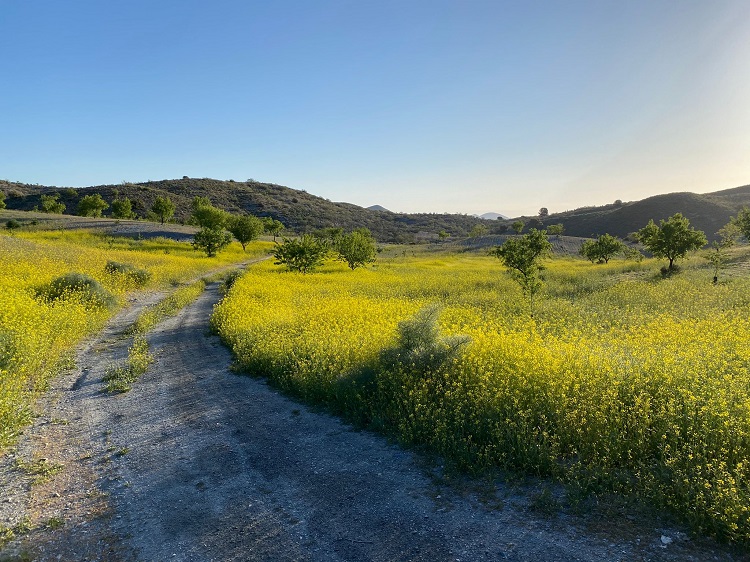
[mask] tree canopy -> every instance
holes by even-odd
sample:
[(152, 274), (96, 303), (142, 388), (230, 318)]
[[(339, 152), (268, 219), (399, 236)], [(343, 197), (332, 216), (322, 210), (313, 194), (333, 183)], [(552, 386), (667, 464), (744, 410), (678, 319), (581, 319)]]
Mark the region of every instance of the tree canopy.
[(298, 239), (292, 239), (284, 238), (282, 244), (277, 244), (272, 254), (276, 258), (275, 265), (285, 265), (289, 270), (303, 273), (307, 273), (312, 271), (323, 263), (329, 252), (329, 248), (327, 244), (311, 234), (305, 234)]
[(59, 201), (60, 193), (54, 193), (49, 195), (42, 194), (40, 197), (41, 205), (41, 212), (52, 214), (61, 214), (66, 210), (66, 205)]
[(229, 221), (228, 228), (229, 232), (234, 236), (241, 245), (244, 251), (247, 244), (253, 240), (257, 239), (259, 235), (263, 232), (263, 224), (257, 217), (250, 215), (242, 215), (238, 216), (232, 216)]
[(731, 219), (731, 223), (734, 224), (741, 234), (748, 240), (750, 240), (750, 208), (744, 207), (738, 214), (737, 216)]
[(165, 220), (169, 220), (174, 214), (175, 210), (175, 206), (169, 197), (165, 197), (157, 196), (151, 208), (151, 212), (160, 219), (161, 224), (164, 224)]
[(111, 205), (112, 211), (112, 217), (120, 219), (129, 219), (134, 218), (134, 214), (132, 210), (132, 203), (129, 198), (125, 197), (122, 198), (118, 197), (113, 200)]
[(221, 250), (231, 243), (232, 237), (230, 233), (222, 229), (203, 228), (194, 235), (193, 248), (204, 251), (208, 257), (213, 257)]
[(528, 233), (521, 237), (508, 239), (504, 244), (495, 248), (491, 253), (500, 259), (520, 285), (525, 295), (529, 298), (530, 308), (533, 316), (534, 296), (538, 293), (542, 285), (539, 274), (544, 268), (540, 261), (549, 256), (552, 246), (548, 240), (546, 231), (542, 230), (531, 229)]
[(96, 193), (90, 195), (86, 195), (80, 199), (77, 209), (80, 216), (89, 217), (101, 217), (103, 211), (109, 208), (109, 204), (105, 202), (100, 194)]
[(707, 242), (704, 232), (690, 227), (689, 220), (680, 213), (677, 213), (667, 220), (661, 220), (658, 226), (652, 220), (644, 227), (637, 232), (637, 238), (655, 257), (669, 259), (668, 269), (673, 270), (675, 260), (686, 256), (689, 251), (697, 250), (704, 246)]
[(338, 255), (337, 259), (346, 262), (350, 269), (355, 269), (366, 265), (375, 261), (375, 256), (377, 252), (376, 242), (368, 228), (361, 228), (350, 233), (340, 236), (336, 242), (334, 247)]
[(593, 263), (606, 263), (617, 254), (625, 252), (626, 246), (620, 239), (608, 234), (600, 235), (596, 240), (588, 240), (584, 241), (580, 249), (579, 253), (588, 259)]
[(285, 227), (282, 222), (271, 217), (264, 217), (260, 220), (262, 220), (265, 232), (273, 236), (274, 241), (276, 240), (277, 236), (281, 234)]

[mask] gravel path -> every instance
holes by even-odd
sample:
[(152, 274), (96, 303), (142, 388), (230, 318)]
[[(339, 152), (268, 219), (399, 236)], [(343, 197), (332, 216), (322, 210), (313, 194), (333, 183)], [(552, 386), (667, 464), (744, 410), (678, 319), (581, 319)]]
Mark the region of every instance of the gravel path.
[[(81, 351), (78, 369), (55, 382), (43, 405), (45, 411), (15, 452), (0, 463), (4, 502), (0, 504), (0, 524), (13, 527), (25, 514), (36, 529), (0, 550), (0, 559), (52, 560), (317, 561), (523, 561), (740, 560), (744, 557), (707, 542), (692, 541), (677, 530), (640, 526), (627, 519), (605, 522), (559, 514), (549, 518), (529, 509), (528, 493), (505, 488), (482, 490), (480, 485), (445, 485), (438, 469), (378, 436), (350, 428), (334, 418), (309, 409), (278, 394), (261, 380), (233, 375), (229, 370), (231, 355), (208, 330), (208, 319), (219, 294), (214, 283), (197, 301), (148, 335), (156, 361), (130, 393), (113, 396), (103, 394), (101, 378), (107, 366), (123, 358), (129, 341), (120, 334), (146, 302), (139, 302), (112, 321), (106, 332)], [(33, 475), (13, 467), (17, 458), (26, 462), (42, 458), (61, 471), (32, 486)]]

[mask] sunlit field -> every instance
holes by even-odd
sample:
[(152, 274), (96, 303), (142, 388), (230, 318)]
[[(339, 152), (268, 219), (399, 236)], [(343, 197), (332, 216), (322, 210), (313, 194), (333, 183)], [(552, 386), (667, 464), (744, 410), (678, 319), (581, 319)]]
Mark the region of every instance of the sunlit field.
[[(707, 262), (697, 257), (682, 262), (682, 272), (662, 280), (657, 261), (594, 263), (562, 257), (548, 263), (543, 294), (532, 319), (521, 291), (495, 258), (471, 255), (383, 255), (372, 269), (351, 271), (334, 263), (311, 275), (288, 273), (268, 262), (253, 267), (234, 286), (216, 310), (212, 321), (246, 372), (270, 377), (276, 385), (306, 400), (325, 405), (354, 422), (389, 433), (405, 443), (424, 445), (471, 472), (493, 467), (558, 478), (567, 483), (572, 502), (592, 492), (617, 492), (674, 510), (696, 530), (742, 542), (750, 538), (750, 282), (741, 264), (748, 259), (746, 247), (735, 251), (734, 263), (715, 286)], [(408, 349), (399, 340), (399, 324), (434, 302), (443, 306), (439, 324), (443, 336), (468, 335), (471, 341), (443, 361)]]
[[(30, 403), (34, 395), (58, 370), (78, 342), (102, 327), (103, 323), (122, 305), (126, 296), (141, 285), (145, 288), (157, 288), (175, 285), (226, 264), (244, 260), (267, 251), (269, 244), (255, 242), (244, 254), (238, 244), (233, 244), (216, 258), (208, 258), (192, 249), (190, 244), (161, 239), (146, 241), (108, 237), (77, 231), (40, 231), (12, 235), (0, 234), (0, 446), (9, 443), (31, 416)], [(88, 275), (100, 283), (117, 304), (113, 307), (99, 306), (73, 294), (53, 300), (45, 299), (42, 293), (52, 280), (70, 272)], [(111, 260), (147, 273), (148, 279), (142, 283), (118, 272), (106, 272), (106, 265)]]

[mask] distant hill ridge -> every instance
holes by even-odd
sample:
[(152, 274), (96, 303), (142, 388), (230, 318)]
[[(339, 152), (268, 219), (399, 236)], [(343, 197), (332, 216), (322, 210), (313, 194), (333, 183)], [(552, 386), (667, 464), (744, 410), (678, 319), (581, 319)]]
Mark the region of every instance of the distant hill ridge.
[(657, 222), (679, 212), (688, 218), (696, 229), (703, 230), (710, 240), (716, 238), (715, 233), (728, 222), (729, 218), (734, 215), (745, 206), (750, 206), (750, 184), (740, 187), (704, 194), (697, 194), (689, 192), (678, 192), (653, 196), (642, 200), (624, 203), (619, 202), (599, 207), (587, 207), (550, 215), (542, 220), (544, 225), (563, 223), (567, 235), (586, 237), (606, 233), (623, 237), (643, 227), (651, 219)]
[(176, 206), (175, 221), (187, 221), (191, 212), (191, 202), (195, 196), (208, 197), (214, 205), (234, 213), (250, 213), (259, 217), (269, 216), (281, 221), (292, 231), (300, 233), (335, 226), (350, 230), (362, 227), (369, 228), (379, 241), (408, 243), (416, 240), (424, 233), (436, 234), (443, 230), (457, 237), (466, 236), (477, 223), (496, 225), (468, 215), (419, 213), (413, 214), (392, 213), (386, 209), (382, 212), (376, 212), (349, 203), (335, 202), (298, 190), (275, 184), (250, 180), (245, 182), (225, 181), (206, 178), (185, 178), (179, 179), (105, 185), (80, 188), (66, 188), (15, 183), (0, 180), (0, 191), (6, 192), (6, 203), (9, 209), (30, 210), (40, 205), (40, 194), (60, 193), (60, 201), (66, 205), (66, 214), (75, 214), (79, 198), (84, 195), (98, 193), (109, 203), (117, 196), (128, 197), (133, 203), (133, 210), (139, 217), (145, 217), (157, 196), (170, 197)]
[[(368, 227), (379, 240), (386, 242), (409, 242), (425, 238), (424, 233), (434, 235), (443, 230), (455, 237), (465, 237), (477, 223), (487, 226), (490, 234), (503, 233), (513, 219), (492, 220), (463, 214), (394, 213), (378, 205), (367, 208), (343, 202), (335, 202), (298, 190), (275, 184), (252, 181), (241, 182), (185, 177), (181, 179), (76, 188), (32, 185), (0, 180), (0, 190), (6, 194), (6, 204), (10, 209), (30, 210), (39, 205), (41, 194), (59, 193), (68, 214), (74, 214), (80, 196), (99, 192), (110, 204), (117, 194), (132, 199), (134, 212), (145, 217), (157, 196), (169, 196), (176, 206), (175, 220), (186, 221), (190, 214), (190, 203), (195, 196), (207, 197), (217, 206), (233, 213), (247, 212), (259, 216), (269, 216), (280, 220), (294, 232), (307, 232), (330, 226), (340, 226), (347, 230), (362, 227)], [(652, 218), (657, 222), (679, 212), (688, 217), (692, 225), (705, 232), (709, 238), (744, 206), (750, 206), (750, 184), (707, 194), (684, 192), (653, 196), (642, 200), (594, 207), (585, 207), (543, 217), (518, 217), (534, 227), (563, 223), (566, 235), (586, 237), (606, 233), (624, 237), (642, 227)]]

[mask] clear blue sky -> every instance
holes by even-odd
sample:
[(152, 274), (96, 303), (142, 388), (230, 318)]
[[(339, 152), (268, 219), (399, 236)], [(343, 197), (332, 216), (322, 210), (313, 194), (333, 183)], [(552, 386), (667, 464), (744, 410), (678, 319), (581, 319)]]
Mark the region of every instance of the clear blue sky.
[(379, 204), (396, 211), (532, 214), (545, 205), (551, 212), (674, 191), (708, 192), (750, 183), (750, 0), (550, 0), (546, 1), (410, 0), (287, 1), (193, 0), (64, 1), (0, 0), (0, 179), (61, 186), (82, 186), (187, 176), (272, 182), (364, 206)]

